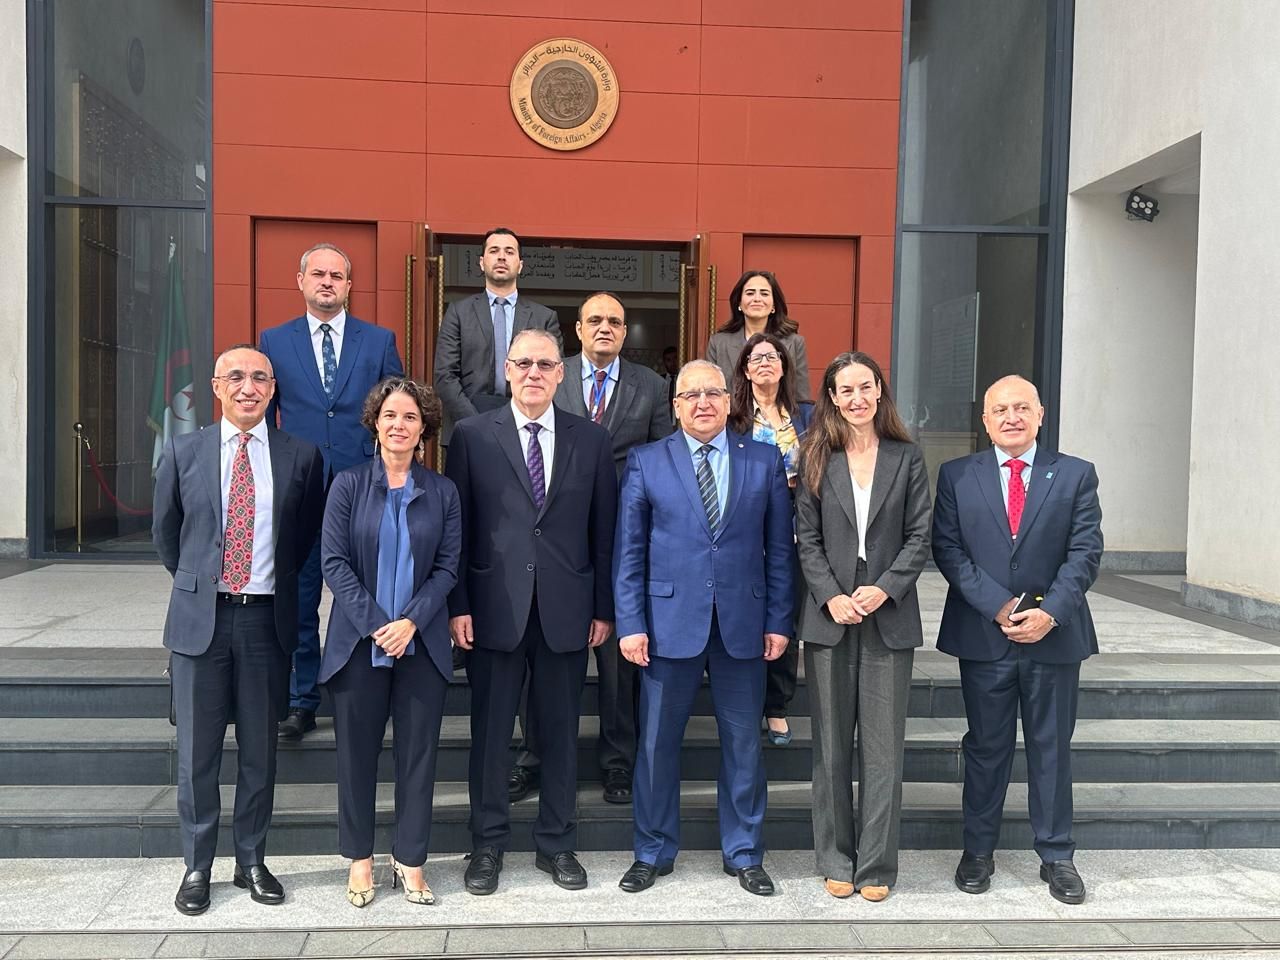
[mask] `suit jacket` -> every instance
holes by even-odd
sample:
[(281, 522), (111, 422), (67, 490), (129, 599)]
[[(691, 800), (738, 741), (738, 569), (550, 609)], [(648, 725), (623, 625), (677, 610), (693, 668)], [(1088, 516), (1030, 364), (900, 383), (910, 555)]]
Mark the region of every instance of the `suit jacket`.
[(536, 588), (540, 623), (548, 646), (559, 653), (585, 649), (591, 620), (614, 621), (614, 606), (609, 578), (617, 500), (617, 485), (608, 433), (600, 426), (556, 409), (555, 446), (549, 486), (542, 509), (536, 507), (511, 405), (457, 424), (447, 460), (447, 476), (458, 486), (464, 533), (459, 581), (449, 598), (450, 616), (471, 615), (476, 646), (503, 651), (513, 650), (523, 639)]
[[(892, 649), (919, 647), (923, 642), (916, 582), (929, 557), (930, 501), (924, 457), (916, 444), (881, 439), (872, 480), (866, 539), (868, 584), (882, 588), (889, 597), (873, 615), (883, 642)], [(842, 451), (832, 452), (820, 491), (810, 491), (801, 480), (796, 489), (796, 533), (800, 564), (808, 587), (802, 602), (799, 632), (804, 642), (830, 646), (844, 638), (847, 627), (834, 621), (825, 606), (831, 598), (854, 590), (859, 546), (859, 529), (848, 462)]]
[(631, 450), (621, 484), (614, 566), (614, 586), (618, 635), (649, 634), (649, 654), (678, 660), (696, 657), (708, 643), (713, 610), (718, 618), (720, 634), (728, 652), (737, 659), (762, 657), (764, 633), (792, 636), (794, 544), (791, 499), (778, 449), (728, 430), (729, 490), (717, 534), (712, 535), (698, 488), (693, 462), (683, 430), (666, 439)]
[(333, 400), (327, 397), (315, 358), (308, 321), (305, 315), (262, 332), (259, 349), (271, 360), (277, 388), (268, 415), (268, 423), (274, 423), (278, 410), (280, 427), (315, 444), (323, 455), (327, 478), (348, 467), (368, 460), (374, 454), (371, 434), (360, 422), (366, 397), (372, 388), (385, 378), (404, 374), (393, 333), (347, 314)]
[[(486, 291), (450, 303), (446, 311), (436, 339), (434, 367), (434, 386), (443, 404), (445, 416), (441, 442), (450, 443), (453, 426), (462, 419), (506, 406), (509, 402), (505, 387), (499, 390), (495, 384), (495, 346), (492, 314)], [(525, 329), (546, 329), (562, 344), (559, 319), (553, 311), (522, 294), (517, 299), (512, 326), (512, 336)]]
[[(164, 645), (174, 652), (195, 656), (205, 653), (212, 640), (216, 615), (217, 587), (223, 564), (222, 542), (225, 529), (221, 495), (220, 421), (192, 433), (175, 437), (166, 444), (156, 475), (153, 510), (153, 540), (160, 560), (174, 578), (164, 631)], [(298, 642), (298, 569), (306, 559), (319, 532), (324, 503), (324, 465), (320, 454), (312, 444), (268, 425), (268, 446), (273, 488), (272, 513), (275, 589), (274, 613), (277, 639), (287, 655), (292, 653)]]
[(461, 548), (461, 517), (458, 493), (452, 482), (415, 462), (411, 466), (414, 490), (405, 509), (414, 568), (413, 597), (402, 611), (383, 611), (376, 601), (380, 528), (388, 493), (385, 465), (379, 456), (335, 476), (327, 498), (322, 537), (322, 567), (324, 578), (334, 595), (318, 681), (325, 682), (345, 666), (358, 642), (400, 615), (409, 618), (417, 628), (414, 656), (429, 656), (446, 679), (453, 677), (452, 648), (448, 627), (447, 596), (456, 584)]
[[(605, 410), (602, 424), (610, 433), (617, 476), (621, 476), (629, 450), (633, 447), (669, 436), (672, 431), (671, 408), (667, 402), (666, 383), (659, 375), (644, 367), (620, 358), (617, 384)], [(589, 418), (589, 412), (583, 396), (582, 380), (583, 354), (576, 354), (564, 360), (564, 380), (557, 389), (554, 401), (559, 408), (580, 417)]]
[[(732, 390), (736, 374), (736, 367), (746, 339), (742, 330), (732, 332), (721, 331), (711, 334), (704, 358), (718, 365), (724, 374), (727, 386)], [(809, 366), (805, 338), (797, 332), (782, 338), (790, 359), (797, 403), (812, 401), (809, 379)]]
[(949, 587), (938, 639), (938, 649), (966, 660), (991, 661), (1006, 655), (1010, 642), (993, 619), (1005, 603), (1025, 591), (1044, 595), (1042, 606), (1060, 625), (1026, 650), (1033, 660), (1049, 663), (1080, 662), (1099, 649), (1086, 595), (1097, 574), (1103, 549), (1097, 475), (1092, 463), (1040, 447), (1037, 451), (1017, 539), (1012, 540), (994, 450), (990, 449), (943, 464), (939, 473), (933, 521), (933, 556)]

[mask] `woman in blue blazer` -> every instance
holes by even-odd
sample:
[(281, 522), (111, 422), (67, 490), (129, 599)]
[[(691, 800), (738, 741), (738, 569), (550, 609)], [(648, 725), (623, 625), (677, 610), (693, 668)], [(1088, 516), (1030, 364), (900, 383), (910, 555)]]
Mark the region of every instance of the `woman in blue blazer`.
[[(754, 440), (775, 445), (781, 453), (789, 487), (795, 495), (800, 449), (799, 440), (807, 430), (813, 408), (813, 403), (797, 402), (798, 384), (791, 356), (782, 337), (767, 331), (750, 336), (740, 352), (730, 381), (733, 385), (729, 425), (731, 429), (751, 436)], [(791, 643), (780, 658), (768, 663), (765, 705), (765, 719), (770, 742), (780, 747), (790, 743), (792, 735), (787, 718), (788, 708), (796, 689), (800, 643)], [(795, 580), (798, 589), (803, 580), (797, 565)]]
[(333, 697), (339, 796), (339, 845), (342, 856), (352, 859), (346, 897), (359, 908), (373, 900), (373, 857), (377, 768), (389, 714), (394, 726), (395, 818), (391, 863), (393, 888), (402, 882), (408, 902), (430, 905), (435, 900), (421, 872), (428, 853), (437, 750), (447, 685), (453, 673), (446, 598), (457, 581), (461, 542), (460, 501), (454, 484), (419, 463), (425, 445), (439, 430), (442, 406), (431, 388), (408, 378), (389, 378), (376, 385), (365, 401), (362, 422), (376, 438), (374, 459), (337, 474), (329, 491), (322, 533), (322, 570), (334, 597), (319, 678)]

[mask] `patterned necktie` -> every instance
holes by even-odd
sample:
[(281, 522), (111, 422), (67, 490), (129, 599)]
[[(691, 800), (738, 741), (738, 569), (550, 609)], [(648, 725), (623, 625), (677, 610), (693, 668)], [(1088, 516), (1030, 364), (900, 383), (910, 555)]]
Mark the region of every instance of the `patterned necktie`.
[(1010, 469), (1010, 477), (1008, 491), (1008, 517), (1011, 534), (1016, 538), (1025, 504), (1026, 491), (1022, 479), (1022, 472), (1026, 464), (1017, 458), (1006, 461), (1004, 465)]
[(696, 472), (700, 494), (707, 517), (710, 529), (713, 535), (717, 532), (720, 522), (720, 511), (717, 488), (714, 476), (709, 463), (709, 455), (715, 449), (709, 444), (705, 444), (697, 451), (699, 455)]
[(337, 364), (336, 354), (332, 336), (332, 326), (327, 323), (320, 323), (320, 329), (322, 333), (322, 346), (323, 386), (327, 396), (331, 401), (334, 396), (336, 382)]
[(228, 498), (222, 576), (232, 593), (240, 593), (250, 580), (252, 565), (255, 510), (255, 481), (248, 453), (249, 433), (242, 433), (239, 438), (239, 446), (233, 458)]
[(495, 298), (493, 310), (494, 344), (495, 371), (494, 376), (494, 393), (498, 394), (504, 392), (506, 381), (504, 364), (507, 351), (507, 326), (505, 308), (508, 302), (505, 298)]
[(535, 504), (539, 510), (543, 507), (546, 498), (545, 481), (545, 470), (543, 456), (540, 444), (538, 440), (538, 434), (542, 427), (539, 423), (530, 423), (525, 426), (530, 434), (527, 450), (527, 466)]
[(602, 423), (605, 409), (607, 370), (596, 370), (595, 375), (595, 386), (592, 393), (593, 403), (592, 420), (598, 424)]

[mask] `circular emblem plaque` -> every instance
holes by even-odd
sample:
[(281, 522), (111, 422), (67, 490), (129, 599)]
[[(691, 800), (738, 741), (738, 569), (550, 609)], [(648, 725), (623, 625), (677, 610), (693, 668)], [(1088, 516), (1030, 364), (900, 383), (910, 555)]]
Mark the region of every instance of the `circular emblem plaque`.
[(563, 151), (576, 150), (590, 145), (604, 135), (616, 115), (619, 97), (617, 78), (612, 66), (598, 49), (580, 40), (567, 38), (545, 40), (530, 48), (520, 60), (513, 73), (510, 86), (511, 107), (516, 120), (531, 139), (548, 148)]

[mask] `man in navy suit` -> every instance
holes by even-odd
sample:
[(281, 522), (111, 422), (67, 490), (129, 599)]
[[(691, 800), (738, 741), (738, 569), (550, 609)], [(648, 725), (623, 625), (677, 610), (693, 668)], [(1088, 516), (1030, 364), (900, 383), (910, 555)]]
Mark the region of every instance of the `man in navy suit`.
[(588, 875), (575, 857), (578, 725), (589, 647), (598, 647), (610, 634), (614, 619), (610, 575), (618, 490), (609, 434), (604, 428), (554, 407), (552, 398), (564, 374), (558, 341), (546, 330), (526, 330), (513, 337), (505, 372), (513, 390), (510, 405), (460, 421), (455, 430), (447, 460), (447, 475), (458, 488), (464, 537), (459, 580), (449, 599), (451, 633), (457, 646), (470, 651), (467, 667), (472, 690), (470, 780), (472, 855), (463, 880), (467, 891), (478, 896), (494, 893), (511, 836), (507, 783), (513, 727), (526, 670), (529, 676), (528, 711), (537, 721), (543, 754), (539, 810), (533, 829), (535, 864), (564, 889), (584, 889)]
[(792, 633), (794, 546), (791, 498), (778, 448), (726, 430), (730, 401), (722, 371), (705, 359), (687, 363), (679, 374), (675, 403), (682, 429), (666, 439), (631, 450), (621, 484), (614, 565), (614, 592), (621, 654), (641, 669), (638, 745), (633, 789), (635, 861), (618, 884), (626, 892), (641, 892), (672, 870), (679, 850), (680, 756), (682, 739), (704, 671), (709, 675), (722, 754), (718, 792), (723, 867), (751, 894), (771, 895), (775, 888), (763, 865), (763, 827), (767, 796), (760, 738), (767, 662), (782, 655)]
[(232, 347), (217, 359), (212, 385), (224, 413), (218, 423), (168, 441), (157, 469), (153, 513), (153, 538), (160, 560), (174, 578), (163, 637), (169, 651), (178, 759), (177, 802), (186, 871), (174, 903), (179, 911), (192, 916), (208, 909), (210, 873), (216, 849), (220, 810), (219, 773), (228, 721), (234, 722), (237, 751), (233, 828), (236, 886), (248, 888), (255, 902), (282, 903), (285, 891), (264, 865), (266, 835), (272, 815), (277, 740), (275, 728), (287, 704), (289, 658), (297, 639), (297, 573), (319, 532), (324, 500), (322, 459), (313, 445), (274, 428), (265, 417), (274, 387), (270, 361), (253, 347)]
[[(346, 314), (346, 302), (352, 284), (350, 259), (333, 244), (320, 243), (303, 253), (296, 281), (306, 304), (306, 314), (261, 333), (260, 348), (274, 367), (277, 389), (267, 418), (274, 423), (278, 411), (280, 428), (314, 443), (323, 455), (326, 489), (334, 474), (346, 468), (366, 461), (374, 454), (369, 431), (360, 424), (364, 401), (372, 387), (386, 377), (403, 375), (394, 334)], [(320, 666), (319, 607), (322, 584), (319, 538), (299, 575), (298, 642), (291, 675), (289, 713), (278, 729), (281, 738), (295, 740), (315, 727), (315, 714), (320, 702), (317, 679)]]
[[(1073, 863), (1070, 743), (1075, 724), (1080, 663), (1099, 649), (1086, 595), (1096, 577), (1103, 549), (1097, 475), (1091, 463), (1037, 446), (1036, 438), (1044, 412), (1035, 386), (1019, 376), (1007, 376), (995, 382), (984, 395), (983, 423), (995, 448), (945, 463), (939, 473), (933, 520), (933, 556), (949, 587), (937, 643), (939, 650), (958, 657), (969, 729), (964, 739), (964, 851), (954, 879), (960, 890), (978, 895), (989, 889), (1021, 711), (1028, 772), (1029, 810), (1035, 848), (1042, 861), (1040, 875), (1054, 898), (1071, 905), (1085, 900), (1085, 887)], [(1032, 606), (1012, 612), (1023, 594)]]

